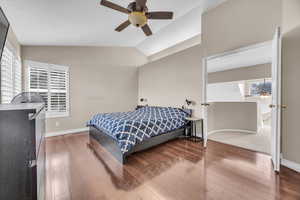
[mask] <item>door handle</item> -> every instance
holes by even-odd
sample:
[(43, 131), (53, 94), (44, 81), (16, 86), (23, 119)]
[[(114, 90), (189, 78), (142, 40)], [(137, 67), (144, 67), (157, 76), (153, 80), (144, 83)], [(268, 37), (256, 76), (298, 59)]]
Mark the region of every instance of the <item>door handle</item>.
[(277, 106), (273, 104), (271, 104), (270, 103), (269, 108), (275, 108)]
[(283, 109), (287, 109), (287, 105), (281, 105), (282, 110)]
[(35, 167), (37, 165), (37, 161), (35, 160), (30, 160), (28, 164), (28, 167), (31, 168)]
[(35, 113), (30, 113), (28, 117), (29, 117), (29, 120), (33, 120), (37, 118), (37, 117), (45, 107), (44, 105), (40, 110)]
[(271, 108), (275, 108), (278, 107), (282, 109), (286, 109), (287, 107), (287, 105), (277, 105), (271, 104), (270, 103), (269, 108), (273, 109)]

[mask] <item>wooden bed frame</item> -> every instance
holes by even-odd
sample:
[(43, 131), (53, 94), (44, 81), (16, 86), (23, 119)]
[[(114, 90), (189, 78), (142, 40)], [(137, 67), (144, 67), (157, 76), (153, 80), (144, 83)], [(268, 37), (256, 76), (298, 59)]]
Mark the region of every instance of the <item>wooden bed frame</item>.
[(89, 140), (88, 146), (92, 149), (95, 154), (99, 156), (101, 152), (97, 152), (99, 148), (97, 148), (97, 145), (100, 145), (112, 154), (119, 162), (123, 164), (126, 163), (127, 157), (133, 153), (145, 150), (155, 146), (180, 137), (186, 136), (190, 134), (190, 132), (191, 126), (189, 122), (187, 125), (179, 129), (157, 136), (148, 139), (140, 143), (136, 144), (134, 148), (130, 151), (123, 154), (116, 140), (106, 134), (100, 130), (96, 128), (91, 126), (89, 132)]

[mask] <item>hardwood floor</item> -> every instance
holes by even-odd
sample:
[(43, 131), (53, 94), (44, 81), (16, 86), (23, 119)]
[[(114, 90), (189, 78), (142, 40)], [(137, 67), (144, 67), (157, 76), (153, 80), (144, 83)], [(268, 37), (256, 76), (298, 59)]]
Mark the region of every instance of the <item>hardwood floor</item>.
[(287, 200), (296, 199), (300, 200), (300, 174), (283, 167), (280, 175), (276, 175), (272, 170), (270, 158), (266, 155), (215, 142), (209, 141), (207, 150), (203, 149), (200, 144), (181, 139), (172, 141), (146, 151), (135, 154), (129, 158), (128, 164), (122, 166), (103, 149), (99, 158), (88, 148), (88, 133), (48, 138), (46, 142), (47, 160), (46, 168), (47, 172), (46, 192), (47, 200), (148, 200), (204, 200), (208, 199), (235, 200), (265, 200), (282, 199)]

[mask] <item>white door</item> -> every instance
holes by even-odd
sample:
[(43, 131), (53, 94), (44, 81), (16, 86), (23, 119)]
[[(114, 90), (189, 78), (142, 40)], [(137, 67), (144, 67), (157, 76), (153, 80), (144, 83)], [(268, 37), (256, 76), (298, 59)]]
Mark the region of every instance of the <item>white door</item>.
[(280, 171), (280, 164), (281, 142), (281, 108), (282, 110), (281, 101), (281, 33), (280, 28), (277, 28), (273, 41), (272, 64), (272, 103), (270, 106), (272, 110), (272, 117), (271, 140), (271, 151), (272, 161), (274, 166), (274, 170), (278, 172)]
[(202, 105), (202, 109), (203, 127), (203, 145), (206, 149), (207, 146), (208, 134), (208, 117), (207, 110), (209, 105), (207, 102), (207, 60), (208, 59), (204, 58), (202, 64), (202, 84)]

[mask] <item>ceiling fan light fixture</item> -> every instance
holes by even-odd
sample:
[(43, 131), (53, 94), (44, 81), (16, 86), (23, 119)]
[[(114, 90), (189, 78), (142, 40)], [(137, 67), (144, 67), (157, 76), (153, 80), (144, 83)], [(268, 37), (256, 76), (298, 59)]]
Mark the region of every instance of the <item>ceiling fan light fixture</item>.
[(173, 19), (173, 12), (167, 11), (162, 11), (148, 12), (148, 8), (146, 4), (148, 0), (134, 0), (133, 2), (129, 3), (128, 7), (126, 8), (114, 3), (109, 0), (101, 0), (100, 4), (106, 7), (114, 10), (120, 12), (124, 13), (128, 15), (128, 20), (127, 20), (119, 25), (115, 30), (115, 31), (120, 32), (127, 28), (130, 24), (136, 27), (141, 28), (144, 33), (146, 36), (150, 36), (153, 34), (150, 27), (147, 22), (149, 21), (147, 20), (169, 20)]
[(142, 27), (147, 24), (147, 19), (148, 21), (147, 17), (144, 12), (131, 12), (129, 15), (129, 20), (131, 24), (137, 27)]
[(262, 88), (261, 87), (259, 94), (261, 95), (259, 96), (263, 98), (270, 97), (271, 96), (271, 92), (269, 91), (268, 91), (266, 83), (266, 79), (264, 79), (264, 82)]

